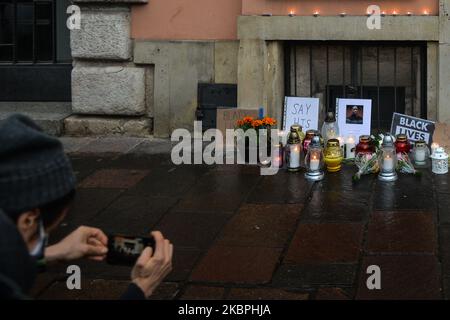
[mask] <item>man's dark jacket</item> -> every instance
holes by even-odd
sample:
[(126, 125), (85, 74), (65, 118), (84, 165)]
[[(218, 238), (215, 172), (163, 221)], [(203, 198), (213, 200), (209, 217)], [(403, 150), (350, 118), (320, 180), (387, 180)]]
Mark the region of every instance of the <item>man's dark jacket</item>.
[[(27, 299), (27, 294), (31, 289), (36, 278), (37, 270), (37, 265), (35, 261), (30, 255), (22, 237), (16, 227), (8, 217), (0, 210), (0, 300), (8, 300)], [(145, 297), (141, 289), (134, 284), (132, 282), (120, 299), (125, 300), (143, 300)]]
[(37, 269), (35, 261), (31, 257), (23, 240), (16, 227), (8, 217), (0, 210), (0, 299), (25, 299), (27, 294), (32, 287), (36, 277)]

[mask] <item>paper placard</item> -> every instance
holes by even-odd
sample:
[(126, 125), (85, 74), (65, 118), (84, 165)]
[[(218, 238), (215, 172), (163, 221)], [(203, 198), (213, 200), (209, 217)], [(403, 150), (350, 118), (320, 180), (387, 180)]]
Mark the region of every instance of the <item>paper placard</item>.
[(429, 147), (433, 141), (433, 136), (435, 129), (435, 122), (418, 118), (415, 117), (397, 113), (394, 112), (391, 127), (391, 134), (395, 136), (399, 134), (406, 134), (409, 141), (415, 142), (421, 140), (425, 140)]
[(301, 125), (303, 128), (303, 132), (311, 129), (318, 130), (319, 120), (319, 98), (293, 97), (285, 97), (284, 113), (283, 130), (285, 131), (289, 130), (292, 125), (297, 124)]
[(372, 100), (366, 99), (337, 99), (337, 108), (336, 112), (340, 133), (341, 136), (345, 138), (352, 136), (357, 139), (363, 135), (370, 135), (371, 131), (371, 118)]
[(235, 128), (238, 120), (242, 119), (247, 116), (250, 116), (256, 119), (258, 117), (259, 111), (258, 109), (250, 109), (228, 108), (217, 108), (217, 120), (216, 125), (217, 129), (221, 131), (225, 142), (226, 136), (226, 130)]

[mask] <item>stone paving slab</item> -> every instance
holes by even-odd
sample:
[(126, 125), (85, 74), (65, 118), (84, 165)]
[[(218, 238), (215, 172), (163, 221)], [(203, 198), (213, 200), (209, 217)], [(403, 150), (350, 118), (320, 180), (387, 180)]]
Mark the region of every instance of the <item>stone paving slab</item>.
[[(146, 139), (123, 139), (116, 144), (96, 137), (94, 141), (66, 140), (79, 184), (76, 200), (70, 213), (50, 240), (56, 241), (81, 224), (97, 226), (108, 232), (132, 234), (146, 234), (154, 229), (161, 229), (175, 244), (174, 269), (155, 295), (154, 299), (309, 299), (332, 300), (359, 299), (450, 299), (450, 175), (436, 176), (426, 169), (420, 178), (401, 174), (396, 183), (381, 183), (373, 176), (364, 176), (357, 184), (351, 180), (356, 168), (346, 164), (340, 173), (327, 175), (323, 181), (315, 184), (306, 181), (302, 173), (292, 173), (282, 170), (275, 176), (260, 176), (258, 166), (232, 165), (172, 165), (170, 158), (170, 141)], [(37, 298), (83, 299), (116, 298), (127, 284), (131, 269), (90, 261), (79, 262), (85, 278), (83, 285), (90, 291), (67, 292), (64, 281), (66, 264), (52, 266), (45, 277), (39, 280), (34, 293)], [(382, 290), (370, 292), (366, 286), (367, 275), (366, 270), (369, 265), (379, 265), (381, 269)]]
[[(359, 286), (356, 298), (365, 300), (372, 299), (380, 299), (403, 300), (418, 299), (422, 300), (435, 299), (442, 299), (442, 286), (440, 280), (440, 268), (439, 263), (436, 257), (428, 255), (429, 256), (377, 256), (365, 257), (363, 261), (360, 277)], [(384, 270), (381, 285), (383, 290), (368, 290), (366, 284), (367, 275), (365, 271), (369, 265), (377, 265)]]

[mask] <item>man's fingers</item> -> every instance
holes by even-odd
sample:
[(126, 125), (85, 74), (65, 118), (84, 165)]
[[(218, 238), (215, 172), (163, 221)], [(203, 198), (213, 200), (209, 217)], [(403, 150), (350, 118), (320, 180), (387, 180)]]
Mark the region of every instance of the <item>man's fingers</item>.
[(169, 247), (169, 260), (172, 261), (174, 248), (173, 244), (171, 243)]
[(100, 262), (105, 260), (106, 259), (106, 255), (102, 255), (104, 256), (94, 256), (87, 258), (91, 260)]
[(141, 254), (136, 263), (136, 267), (137, 266), (141, 268), (144, 267), (151, 258), (153, 252), (152, 248), (148, 247), (146, 247)]
[(165, 240), (161, 232), (157, 231), (152, 232), (152, 234), (155, 240), (155, 253), (153, 257), (156, 261), (160, 261), (162, 262), (164, 261), (165, 249)]
[(84, 250), (85, 252), (85, 256), (91, 257), (94, 256), (102, 256), (106, 255), (108, 250), (106, 247), (102, 246), (95, 246), (87, 244), (86, 245)]
[(95, 238), (89, 238), (87, 241), (88, 244), (95, 246), (102, 247), (106, 247), (101, 241)]
[(166, 264), (170, 262), (170, 245), (171, 247), (170, 241), (166, 239), (164, 242), (165, 246), (165, 252), (164, 263)]
[(103, 245), (107, 246), (108, 240), (108, 239), (105, 233), (101, 230), (97, 228), (89, 228), (90, 233), (90, 237), (94, 238), (100, 241)]

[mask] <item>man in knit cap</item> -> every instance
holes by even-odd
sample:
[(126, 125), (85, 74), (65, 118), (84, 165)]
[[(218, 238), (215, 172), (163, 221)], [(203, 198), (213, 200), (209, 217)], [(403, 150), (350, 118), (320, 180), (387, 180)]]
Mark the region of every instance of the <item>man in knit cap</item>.
[[(75, 179), (70, 162), (64, 153), (62, 145), (59, 140), (47, 135), (28, 117), (18, 114), (12, 116), (0, 123), (0, 299), (23, 299), (34, 283), (37, 268), (50, 262), (69, 261), (85, 258), (100, 261), (105, 259), (107, 252), (107, 237), (99, 228), (81, 227), (53, 246), (47, 246), (47, 234), (56, 228), (64, 218), (75, 195)], [(173, 245), (158, 232), (152, 232), (156, 244), (154, 253), (150, 247), (145, 249), (132, 270), (131, 283), (122, 298), (129, 299), (143, 299), (150, 296), (171, 269)]]

